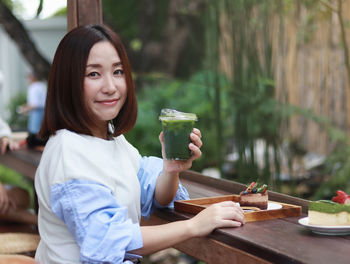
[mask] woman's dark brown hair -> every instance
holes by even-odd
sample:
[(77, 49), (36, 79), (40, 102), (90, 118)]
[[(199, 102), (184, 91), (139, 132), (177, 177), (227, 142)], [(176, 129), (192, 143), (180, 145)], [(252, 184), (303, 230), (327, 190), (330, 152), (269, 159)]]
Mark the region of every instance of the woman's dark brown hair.
[(59, 44), (54, 57), (50, 72), (45, 110), (43, 121), (39, 134), (41, 138), (46, 139), (53, 135), (58, 129), (66, 129), (83, 134), (92, 135), (91, 131), (94, 121), (89, 111), (84, 102), (84, 92), (83, 85), (87, 61), (90, 51), (94, 44), (101, 41), (109, 41), (116, 49), (121, 60), (125, 77), (127, 88), (127, 97), (125, 102), (117, 117), (111, 120), (114, 126), (114, 131), (113, 136), (117, 136), (130, 130), (135, 125), (137, 114), (137, 104), (134, 85), (133, 83), (130, 64), (124, 47), (118, 35), (112, 30), (106, 26), (102, 25), (89, 25), (76, 28), (66, 34)]

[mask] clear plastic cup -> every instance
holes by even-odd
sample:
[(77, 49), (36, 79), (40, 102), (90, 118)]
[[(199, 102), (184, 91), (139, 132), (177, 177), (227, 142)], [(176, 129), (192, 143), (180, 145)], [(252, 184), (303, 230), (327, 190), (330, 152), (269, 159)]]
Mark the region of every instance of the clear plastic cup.
[(162, 123), (162, 127), (164, 135), (165, 153), (167, 159), (174, 160), (186, 160), (190, 158), (191, 154), (190, 150), (188, 146), (191, 141), (190, 138), (190, 133), (193, 131), (194, 123), (198, 120), (196, 114), (192, 113), (188, 113), (180, 112), (176, 110), (172, 109), (162, 109), (159, 118)]

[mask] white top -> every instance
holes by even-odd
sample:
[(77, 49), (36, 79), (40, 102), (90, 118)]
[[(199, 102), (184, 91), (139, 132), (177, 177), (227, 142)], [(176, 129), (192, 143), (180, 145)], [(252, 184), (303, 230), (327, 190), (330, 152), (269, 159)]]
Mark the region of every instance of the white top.
[(5, 137), (10, 137), (11, 135), (11, 130), (7, 123), (0, 118), (0, 138)]
[[(59, 130), (47, 143), (35, 176), (35, 188), (37, 193), (39, 205), (39, 230), (41, 238), (36, 254), (36, 259), (41, 263), (123, 263), (131, 263), (124, 260), (141, 257), (127, 252), (142, 247), (142, 237), (139, 222), (141, 215), (147, 217), (155, 208), (159, 207), (155, 201), (154, 192), (157, 177), (162, 170), (162, 159), (151, 157), (145, 158), (140, 156), (137, 151), (122, 135), (109, 141), (86, 135), (77, 134), (67, 130)], [(188, 195), (180, 184), (176, 199), (188, 199)]]

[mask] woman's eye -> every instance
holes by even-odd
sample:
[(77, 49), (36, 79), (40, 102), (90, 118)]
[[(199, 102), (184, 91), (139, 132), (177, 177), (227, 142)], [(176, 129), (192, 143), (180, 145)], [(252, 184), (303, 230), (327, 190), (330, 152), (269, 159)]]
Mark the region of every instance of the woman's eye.
[(114, 74), (117, 75), (123, 75), (124, 73), (125, 72), (121, 69), (118, 69), (114, 71)]
[(91, 72), (86, 75), (90, 77), (96, 77), (100, 75), (96, 72)]

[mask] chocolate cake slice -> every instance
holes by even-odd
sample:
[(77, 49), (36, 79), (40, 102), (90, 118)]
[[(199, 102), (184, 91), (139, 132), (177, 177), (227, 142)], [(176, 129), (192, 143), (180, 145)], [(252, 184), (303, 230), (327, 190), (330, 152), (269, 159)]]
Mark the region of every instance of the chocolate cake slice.
[(241, 192), (239, 196), (239, 203), (241, 207), (256, 207), (262, 210), (263, 210), (267, 209), (268, 205), (268, 198), (267, 185), (265, 184), (261, 186), (254, 182), (252, 182), (247, 188), (246, 190)]

